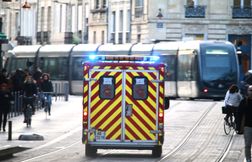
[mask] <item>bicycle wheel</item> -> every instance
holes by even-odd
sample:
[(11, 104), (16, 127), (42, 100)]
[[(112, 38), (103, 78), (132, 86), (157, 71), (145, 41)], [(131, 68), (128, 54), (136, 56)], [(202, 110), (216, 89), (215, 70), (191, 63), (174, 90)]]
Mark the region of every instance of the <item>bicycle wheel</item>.
[(226, 135), (230, 134), (231, 131), (230, 118), (228, 118), (228, 121), (225, 121), (224, 119), (224, 131)]

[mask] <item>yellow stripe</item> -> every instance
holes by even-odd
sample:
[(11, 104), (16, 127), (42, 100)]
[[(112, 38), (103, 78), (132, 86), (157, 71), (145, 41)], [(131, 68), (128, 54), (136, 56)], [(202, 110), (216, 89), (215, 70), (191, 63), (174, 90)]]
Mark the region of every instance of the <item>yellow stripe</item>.
[[(106, 109), (102, 113), (94, 122), (93, 120), (92, 126), (94, 126), (98, 124), (110, 111), (112, 111), (117, 104), (121, 102), (120, 101), (122, 100), (118, 99), (116, 101), (111, 104), (113, 105), (111, 105)], [(91, 114), (91, 118), (99, 112), (103, 109), (105, 105), (106, 104), (102, 104), (105, 103), (104, 101), (101, 105), (100, 104), (96, 110), (95, 110), (95, 112)], [(100, 110), (100, 111), (96, 111), (98, 108), (98, 110)]]
[[(148, 97), (147, 101), (155, 108), (156, 108), (156, 106), (155, 102), (154, 102)], [(154, 113), (148, 109), (146, 109), (149, 115), (153, 117), (153, 119), (155, 119), (155, 115), (156, 117), (155, 113)], [(141, 100), (139, 100), (135, 101), (137, 102), (141, 105), (145, 105), (145, 103)], [(131, 95), (131, 91), (132, 91), (130, 87), (126, 86), (126, 91), (128, 91)], [(129, 103), (131, 103), (135, 105), (128, 97), (126, 97), (126, 101)]]
[[(144, 107), (148, 107), (143, 105), (147, 105), (142, 101), (137, 101), (146, 111), (155, 121), (156, 115), (152, 110), (151, 112), (150, 108), (146, 108)], [(154, 105), (153, 108), (156, 109), (156, 105)]]
[[(127, 119), (126, 120), (126, 125), (128, 125), (137, 136), (142, 140), (146, 140), (146, 139), (138, 129)], [(134, 138), (130, 140), (132, 140), (136, 139), (133, 137)]]
[[(103, 109), (103, 107), (111, 100), (105, 100), (99, 105), (98, 106), (93, 112), (92, 110), (91, 117), (91, 118), (97, 114), (97, 113)], [(98, 95), (91, 103), (91, 107), (93, 107), (96, 103), (100, 101), (100, 99)], [(122, 87), (118, 87), (116, 90), (115, 96), (119, 93), (121, 93)], [(121, 98), (119, 98), (116, 100), (121, 100)]]
[(133, 135), (126, 129), (125, 131), (125, 135), (127, 135), (129, 139), (135, 139)]
[[(140, 127), (141, 127), (144, 132), (153, 140), (155, 139), (155, 135), (149, 132), (151, 131), (147, 129), (149, 128), (146, 128), (144, 124), (135, 116), (133, 114), (132, 118), (139, 126)], [(155, 125), (153, 123), (152, 124), (150, 120), (147, 120), (145, 121), (151, 125), (153, 126), (151, 126), (152, 130), (155, 130)]]

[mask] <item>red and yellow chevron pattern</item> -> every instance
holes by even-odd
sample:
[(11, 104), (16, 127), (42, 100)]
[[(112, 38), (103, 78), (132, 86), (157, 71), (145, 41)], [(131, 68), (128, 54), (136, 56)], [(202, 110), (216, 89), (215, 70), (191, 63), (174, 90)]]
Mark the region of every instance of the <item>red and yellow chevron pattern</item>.
[[(145, 66), (141, 66), (133, 67), (127, 66), (127, 69), (123, 69), (125, 73), (125, 80), (123, 80), (123, 75), (122, 71), (110, 71), (110, 69), (116, 70), (120, 70), (122, 67), (109, 66), (96, 66), (92, 67), (91, 75), (90, 77), (96, 80), (89, 83), (91, 87), (90, 93), (88, 96), (88, 84), (84, 84), (83, 107), (85, 112), (88, 108), (88, 97), (90, 97), (90, 128), (98, 129), (106, 132), (106, 140), (119, 140), (123, 139), (128, 140), (144, 140), (142, 141), (151, 140), (157, 140), (157, 135), (150, 131), (158, 129), (158, 113), (163, 112), (164, 100), (164, 87), (163, 83), (158, 83), (162, 86), (156, 86), (159, 84), (152, 81), (155, 80), (164, 80), (162, 72), (159, 75), (157, 67)], [(105, 99), (101, 99), (99, 95), (99, 78), (103, 76), (113, 76), (115, 79), (115, 96), (112, 100)], [(133, 77), (144, 77), (148, 79), (148, 95), (147, 99), (143, 100), (135, 100), (132, 94), (133, 92), (132, 87)], [(123, 109), (123, 104), (128, 105), (132, 105), (132, 116), (125, 116)], [(90, 133), (89, 141), (94, 141), (95, 137), (94, 133)], [(86, 73), (84, 68), (84, 77), (88, 79), (88, 73)], [(124, 97), (125, 97), (125, 103), (122, 103)], [(124, 83), (125, 85), (123, 90), (122, 84)], [(122, 95), (125, 89), (125, 96)], [(107, 69), (106, 71), (102, 69)]]

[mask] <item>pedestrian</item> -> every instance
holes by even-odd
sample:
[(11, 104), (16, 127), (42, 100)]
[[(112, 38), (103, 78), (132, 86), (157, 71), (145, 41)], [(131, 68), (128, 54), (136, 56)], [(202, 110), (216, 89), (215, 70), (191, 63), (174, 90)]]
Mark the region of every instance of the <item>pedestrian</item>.
[(234, 115), (236, 125), (238, 125), (240, 120), (238, 114), (239, 109), (238, 111), (238, 109), (240, 105), (241, 100), (242, 102), (242, 97), (239, 91), (239, 89), (237, 85), (233, 84), (233, 86), (232, 84), (226, 93), (224, 101), (225, 106), (227, 110), (228, 110), (226, 115), (224, 119), (225, 119), (227, 122), (229, 117), (233, 117), (231, 116)]
[(22, 91), (23, 89), (23, 87), (25, 79), (25, 75), (24, 71), (20, 68), (18, 69), (17, 69), (13, 76), (11, 78), (13, 86), (13, 91)]
[(13, 99), (12, 95), (11, 95), (8, 85), (9, 84), (3, 83), (0, 85), (0, 132), (2, 127), (3, 128), (3, 132), (7, 131), (6, 130), (7, 116), (10, 111), (11, 107), (11, 103)]
[[(42, 76), (42, 81), (40, 85), (40, 90), (44, 93), (44, 97), (42, 98), (46, 97), (47, 98), (48, 106), (48, 112), (50, 116), (51, 114), (51, 94), (49, 94), (53, 92), (53, 87), (52, 83), (50, 79), (50, 75), (48, 73), (44, 73)], [(45, 102), (44, 100), (43, 102)]]
[(244, 128), (244, 132), (245, 150), (245, 154), (246, 160), (247, 162), (251, 162), (251, 153), (252, 135), (252, 85), (250, 85), (247, 90), (247, 92), (248, 96), (244, 99), (243, 106), (245, 119)]

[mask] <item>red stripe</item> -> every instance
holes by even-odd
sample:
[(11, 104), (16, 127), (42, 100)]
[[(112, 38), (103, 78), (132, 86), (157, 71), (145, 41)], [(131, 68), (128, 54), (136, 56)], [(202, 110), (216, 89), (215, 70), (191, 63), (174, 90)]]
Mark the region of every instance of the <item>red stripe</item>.
[[(134, 104), (146, 115), (144, 116), (148, 116), (146, 117), (151, 120), (152, 123), (155, 123), (155, 119), (153, 119), (150, 115), (142, 106), (142, 104), (141, 106), (138, 102), (134, 102)], [(134, 99), (132, 99), (132, 97), (127, 93), (126, 95), (130, 98), (130, 100), (134, 101)], [(129, 97), (129, 96), (130, 96), (131, 97)]]
[[(138, 102), (137, 103), (135, 99), (133, 99), (132, 95), (128, 93), (130, 92), (126, 91), (126, 96), (130, 98), (131, 101), (134, 101), (134, 105), (135, 104), (140, 108), (141, 108), (144, 113), (144, 114), (149, 115), (143, 107), (142, 108), (142, 104), (141, 106)], [(156, 112), (156, 108), (153, 108), (153, 106), (151, 106), (147, 101), (143, 101), (144, 103), (148, 103), (147, 105), (150, 105), (149, 107), (152, 112), (155, 113)], [(130, 84), (127, 80), (126, 84), (130, 87)], [(147, 116), (149, 117), (151, 116)]]
[[(154, 88), (154, 92), (156, 90), (156, 86), (151, 82), (149, 80), (149, 85), (153, 90)], [(148, 96), (155, 102), (156, 102), (156, 100), (155, 96), (151, 95), (153, 94), (148, 92)], [(126, 73), (129, 74), (130, 77), (132, 78), (135, 76), (131, 73)], [(151, 110), (153, 111), (154, 112), (155, 112), (155, 108)], [(131, 86), (129, 83), (130, 86), (128, 87), (132, 87)], [(138, 72), (138, 74), (139, 74), (139, 73)], [(142, 74), (143, 76), (143, 73)], [(151, 105), (151, 107), (152, 107), (152, 106)]]
[(146, 132), (135, 122), (132, 118), (128, 118), (128, 119), (132, 124), (133, 125), (134, 125), (139, 132), (147, 139), (149, 139), (147, 140), (151, 139), (147, 133), (146, 135)]
[[(143, 124), (144, 124), (147, 129), (152, 130), (153, 129), (149, 124), (149, 123), (142, 118), (143, 117), (139, 115), (141, 114), (139, 114), (135, 111), (133, 111), (133, 115), (135, 115), (137, 119), (138, 118), (142, 123)], [(154, 123), (153, 123), (154, 125), (156, 124)]]
[[(98, 123), (96, 123), (98, 124), (94, 126), (98, 129), (109, 117), (111, 117), (117, 110), (118, 109), (121, 107), (121, 102), (120, 102), (112, 109), (111, 110), (111, 111), (107, 113), (107, 115)], [(105, 106), (107, 107), (103, 109), (104, 110), (99, 112), (100, 113), (101, 112), (101, 114), (105, 112), (105, 110), (111, 105), (109, 104)], [(111, 123), (113, 124), (112, 121)]]
[[(106, 138), (107, 139), (111, 139), (114, 134), (119, 130), (121, 129), (121, 125), (119, 124)], [(116, 138), (116, 139), (120, 139), (121, 134), (117, 137)]]
[[(114, 124), (116, 122), (121, 118), (121, 113), (117, 115), (110, 123)], [(111, 126), (111, 124), (108, 124), (104, 129), (104, 130), (108, 130)], [(120, 125), (121, 125), (121, 124), (120, 123)]]
[[(92, 112), (93, 111), (105, 100), (101, 99), (92, 107), (91, 108)], [(122, 92), (121, 91), (117, 93), (119, 94), (116, 94), (115, 98), (113, 100), (108, 101), (111, 103), (111, 101), (114, 101), (115, 99), (116, 98), (117, 98), (118, 95), (121, 95)], [(122, 85), (122, 80), (120, 80), (116, 85), (117, 88), (121, 83)], [(98, 96), (99, 92), (98, 92), (94, 95)], [(91, 101), (93, 99), (94, 101), (95, 97), (94, 100), (92, 97)]]
[[(136, 140), (140, 140), (140, 136), (139, 138), (134, 131), (126, 124), (125, 127), (125, 129), (129, 131), (129, 132)], [(129, 140), (129, 137), (126, 138)]]
[[(119, 93), (115, 96), (115, 100), (111, 100), (102, 108), (104, 109), (101, 109), (93, 118), (92, 116), (91, 122), (93, 122), (103, 113), (105, 109), (109, 107), (112, 103), (120, 97), (121, 97), (121, 93)], [(94, 111), (98, 106), (98, 104), (96, 108), (96, 106), (93, 106), (92, 111)]]

